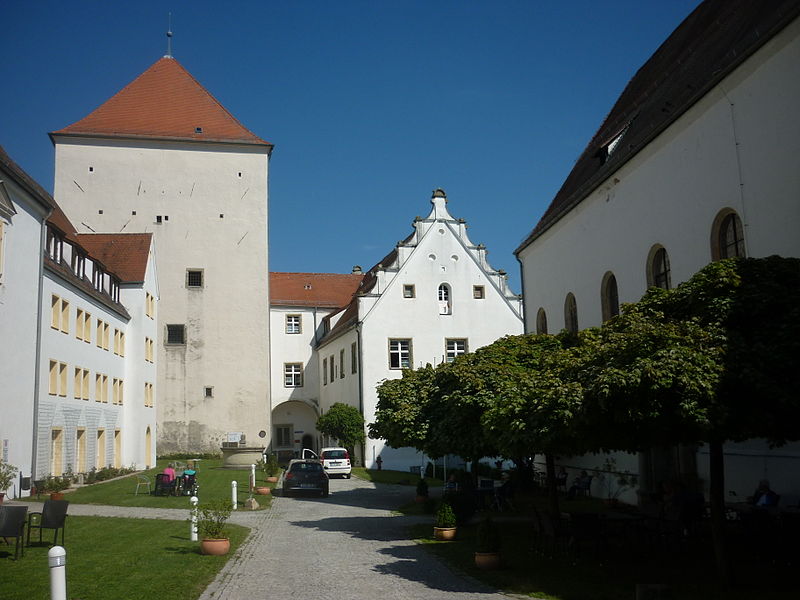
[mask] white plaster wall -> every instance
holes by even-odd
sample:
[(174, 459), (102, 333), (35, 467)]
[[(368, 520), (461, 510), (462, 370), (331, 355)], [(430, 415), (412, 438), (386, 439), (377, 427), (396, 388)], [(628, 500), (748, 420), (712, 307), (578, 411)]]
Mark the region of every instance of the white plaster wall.
[[(0, 389), (0, 457), (21, 470), (24, 476), (30, 476), (32, 471), (33, 434), (38, 310), (38, 294), (40, 278), (42, 226), (44, 218), (43, 209), (33, 202), (27, 194), (6, 177), (1, 177), (17, 213), (9, 218), (0, 217), (4, 223), (2, 278), (0, 278), (0, 379), (3, 383)], [(0, 491), (8, 493), (10, 498), (21, 495), (18, 480), (10, 489)]]
[[(63, 473), (70, 466), (75, 473), (78, 469), (75, 441), (76, 431), (79, 427), (86, 429), (87, 449), (86, 455), (87, 469), (95, 465), (97, 428), (106, 429), (106, 463), (114, 464), (113, 431), (120, 428), (123, 436), (122, 464), (126, 466), (134, 462), (126, 452), (126, 424), (123, 417), (125, 405), (137, 401), (137, 391), (126, 379), (126, 358), (115, 355), (113, 345), (114, 329), (127, 331), (127, 319), (99, 303), (49, 271), (44, 271), (41, 324), (41, 349), (39, 379), (39, 399), (36, 474), (39, 479), (49, 474), (61, 475), (53, 472), (51, 461), (51, 430), (58, 427), (63, 430)], [(64, 333), (51, 327), (51, 298), (53, 294), (69, 301), (70, 322), (69, 333)], [(67, 396), (49, 394), (49, 360), (67, 363)], [(90, 344), (76, 337), (75, 319), (78, 308), (90, 313), (92, 320), (92, 335)], [(89, 400), (74, 399), (74, 370), (77, 366), (89, 370)], [(108, 351), (96, 346), (96, 324), (98, 317), (110, 325), (110, 341)], [(98, 403), (95, 392), (95, 376), (98, 372), (108, 376), (108, 403)], [(113, 405), (113, 378), (123, 379), (123, 406)], [(130, 341), (126, 332), (126, 355)]]
[[(535, 332), (538, 308), (545, 308), (550, 334), (564, 328), (564, 301), (568, 292), (575, 293), (580, 329), (601, 324), (601, 281), (607, 270), (616, 274), (620, 302), (637, 302), (647, 288), (646, 263), (652, 245), (663, 244), (669, 255), (673, 288), (711, 261), (711, 229), (716, 215), (724, 208), (734, 208), (743, 222), (748, 256), (761, 257), (771, 255), (800, 256), (800, 122), (795, 114), (800, 103), (800, 78), (796, 77), (800, 56), (800, 21), (796, 21), (759, 51), (569, 213), (520, 253), (524, 287), (526, 331)], [(751, 494), (759, 478), (776, 472), (784, 482), (783, 493), (800, 496), (800, 480), (788, 477), (789, 460), (775, 457), (760, 441), (747, 442), (759, 447), (759, 458), (730, 455), (726, 467), (731, 489)], [(602, 463), (597, 456), (568, 458), (575, 471)], [(700, 450), (698, 467), (700, 478), (707, 478), (707, 459)], [(626, 468), (637, 473), (638, 465), (632, 462)], [(621, 467), (624, 455), (616, 455)]]
[[(359, 396), (360, 382), (360, 365), (358, 365), (358, 331), (354, 328), (332, 340), (319, 349), (317, 362), (320, 374), (320, 406), (322, 414), (326, 413), (335, 402), (345, 404), (361, 409)], [(351, 344), (356, 343), (356, 357), (357, 373), (352, 374)], [(360, 449), (356, 449), (356, 456), (352, 457), (356, 466), (363, 465)], [(327, 384), (322, 383), (326, 380), (322, 374), (323, 360), (327, 360), (328, 375)], [(330, 366), (331, 356), (334, 360), (334, 379), (330, 379)], [(340, 358), (342, 349), (344, 353), (344, 365), (341, 364)]]
[[(486, 345), (505, 335), (523, 333), (521, 318), (506, 298), (490, 281), (486, 273), (473, 258), (446, 223), (438, 222), (429, 228), (398, 273), (392, 278), (370, 310), (363, 310), (362, 343), (363, 410), (367, 424), (373, 421), (377, 402), (376, 386), (384, 379), (400, 378), (402, 371), (389, 368), (388, 339), (411, 338), (413, 367), (442, 363), (445, 356), (445, 340), (449, 338), (466, 338), (469, 352)], [(403, 470), (422, 464), (423, 458), (411, 449), (393, 449), (386, 447), (383, 440), (366, 441), (366, 467), (371, 468), (378, 454), (383, 458), (383, 467)], [(438, 288), (442, 282), (451, 287), (452, 315), (439, 315)], [(411, 299), (403, 297), (403, 284), (415, 284), (416, 297)], [(484, 285), (485, 299), (473, 299), (473, 285)], [(321, 354), (331, 354), (326, 345)]]
[(317, 415), (315, 410), (305, 402), (297, 401), (287, 401), (280, 404), (273, 409), (273, 422), (275, 426), (284, 425), (290, 425), (293, 435), (288, 446), (278, 446), (275, 441), (272, 449), (281, 453), (288, 450), (298, 457), (302, 446), (302, 439), (304, 435), (311, 435), (314, 441), (314, 451), (319, 450), (316, 428)]
[[(270, 431), (267, 233), (268, 149), (243, 145), (95, 139), (58, 136), (56, 140), (55, 194), (70, 219), (99, 231), (145, 231), (154, 233), (159, 290), (158, 323), (161, 342), (158, 348), (158, 414), (160, 451), (216, 451), (229, 431), (242, 431), (252, 443), (260, 430)], [(186, 346), (164, 346), (166, 324), (186, 324), (187, 340)], [(204, 270), (204, 288), (186, 289), (186, 269)], [(204, 387), (214, 386), (214, 398), (204, 398)]]

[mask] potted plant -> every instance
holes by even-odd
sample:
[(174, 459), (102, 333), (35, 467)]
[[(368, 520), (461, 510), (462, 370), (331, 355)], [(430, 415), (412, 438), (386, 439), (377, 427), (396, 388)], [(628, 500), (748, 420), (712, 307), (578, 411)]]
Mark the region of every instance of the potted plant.
[(421, 478), (418, 482), (416, 488), (416, 503), (424, 503), (428, 498), (429, 494), (429, 490), (428, 485), (425, 479)]
[(598, 469), (599, 473), (598, 478), (603, 486), (606, 493), (606, 502), (611, 505), (616, 505), (620, 495), (624, 492), (633, 488), (638, 482), (637, 477), (628, 470), (618, 471), (617, 468), (616, 459), (612, 457), (607, 457), (602, 466)]
[(500, 565), (500, 554), (501, 540), (499, 531), (496, 525), (491, 521), (491, 516), (487, 515), (485, 519), (479, 524), (477, 531), (477, 548), (475, 554), (475, 563), (477, 567), (486, 570), (497, 569)]
[(216, 500), (197, 506), (197, 526), (200, 539), (200, 546), (201, 554), (208, 555), (226, 555), (230, 548), (230, 542), (225, 528), (227, 520), (232, 512), (232, 505), (229, 501)]
[(5, 491), (12, 486), (16, 474), (19, 470), (14, 466), (1, 460), (0, 461), (0, 503), (1, 505), (5, 495)]
[(71, 484), (71, 480), (66, 477), (49, 476), (45, 479), (44, 488), (45, 492), (50, 494), (50, 500), (63, 500), (64, 496), (63, 491), (69, 488)]
[(275, 454), (269, 453), (266, 457), (265, 461), (264, 470), (267, 476), (266, 479), (267, 482), (275, 483), (278, 479), (277, 475), (279, 471), (279, 467), (277, 458)]
[(444, 501), (440, 504), (435, 516), (434, 533), (435, 539), (445, 541), (454, 539), (456, 532), (456, 517), (451, 506), (448, 502)]

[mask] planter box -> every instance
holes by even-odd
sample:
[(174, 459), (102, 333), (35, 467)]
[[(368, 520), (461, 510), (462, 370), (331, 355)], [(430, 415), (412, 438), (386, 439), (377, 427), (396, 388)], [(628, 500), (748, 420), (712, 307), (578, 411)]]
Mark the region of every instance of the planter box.
[(456, 527), (448, 528), (444, 528), (434, 527), (434, 536), (436, 540), (445, 541), (449, 541), (454, 539), (456, 534)]

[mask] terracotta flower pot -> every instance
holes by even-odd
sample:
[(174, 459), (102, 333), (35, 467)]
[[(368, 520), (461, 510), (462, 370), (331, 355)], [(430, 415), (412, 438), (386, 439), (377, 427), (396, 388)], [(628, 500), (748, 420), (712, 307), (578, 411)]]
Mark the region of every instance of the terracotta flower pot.
[(271, 494), (271, 488), (264, 486), (258, 486), (254, 488), (255, 493), (261, 495), (267, 495)]
[(212, 539), (210, 538), (201, 540), (200, 545), (201, 554), (208, 555), (219, 556), (227, 554), (230, 549), (230, 542), (228, 538), (216, 539)]
[(278, 477), (274, 476), (271, 476), (266, 478), (266, 481), (270, 483), (275, 483), (278, 481)]
[(63, 500), (65, 495), (61, 492), (52, 492), (50, 495), (50, 499), (53, 500)]
[(436, 540), (445, 541), (454, 540), (456, 533), (456, 527), (444, 528), (434, 527), (434, 536)]
[(491, 553), (475, 552), (474, 556), (475, 558), (475, 563), (477, 567), (483, 570), (493, 570), (499, 568), (500, 564), (500, 553), (492, 552)]

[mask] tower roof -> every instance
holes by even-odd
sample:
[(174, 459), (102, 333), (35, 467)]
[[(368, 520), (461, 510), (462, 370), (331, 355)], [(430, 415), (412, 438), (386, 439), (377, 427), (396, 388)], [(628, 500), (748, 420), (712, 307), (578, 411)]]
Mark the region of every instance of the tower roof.
[(261, 139), (247, 129), (235, 118), (174, 58), (164, 57), (156, 62), (129, 84), (84, 118), (52, 134), (66, 135), (127, 137), (221, 142), (259, 145), (271, 148), (272, 144)]

